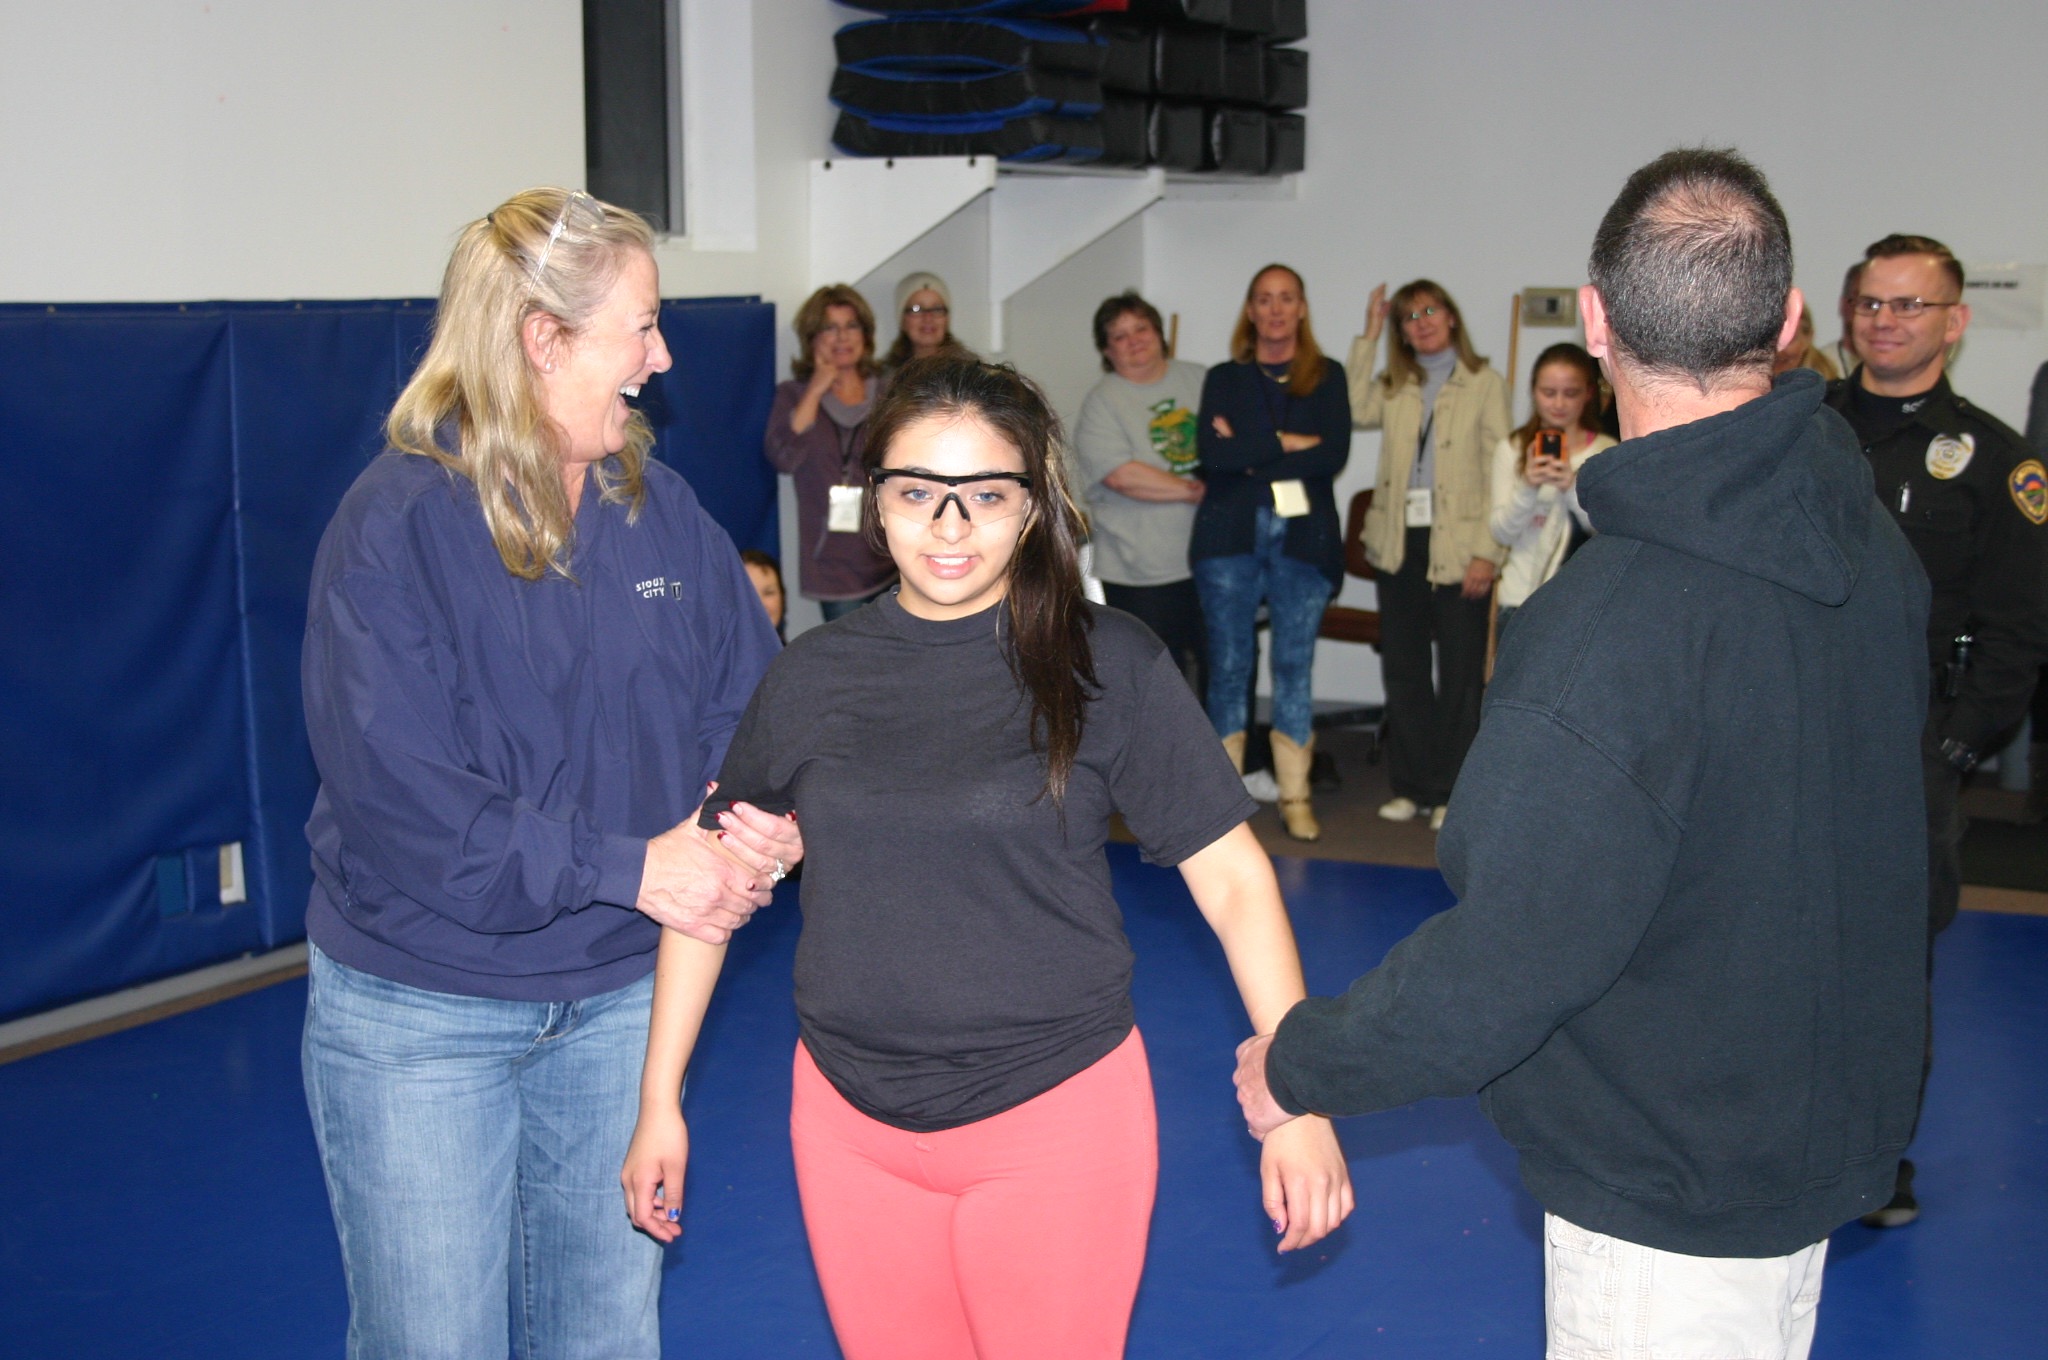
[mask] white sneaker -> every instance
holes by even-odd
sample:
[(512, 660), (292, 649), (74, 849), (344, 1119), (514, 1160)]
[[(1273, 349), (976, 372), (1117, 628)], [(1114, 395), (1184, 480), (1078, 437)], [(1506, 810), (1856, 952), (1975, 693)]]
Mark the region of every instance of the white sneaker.
[(1429, 824), (1432, 832), (1440, 832), (1444, 824), (1447, 808), (1443, 806), (1438, 806), (1430, 814)]
[(1247, 793), (1257, 801), (1264, 803), (1276, 803), (1279, 798), (1279, 791), (1273, 773), (1269, 770), (1262, 769), (1241, 776)]
[(1383, 819), (1394, 822), (1405, 822), (1415, 819), (1421, 812), (1420, 807), (1412, 800), (1406, 797), (1398, 796), (1379, 806), (1378, 815)]

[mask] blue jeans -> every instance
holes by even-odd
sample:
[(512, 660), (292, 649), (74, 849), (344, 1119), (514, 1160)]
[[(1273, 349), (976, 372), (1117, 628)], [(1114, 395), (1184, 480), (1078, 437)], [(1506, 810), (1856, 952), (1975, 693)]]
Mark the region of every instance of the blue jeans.
[(658, 1307), (663, 1250), (626, 1219), (619, 1176), (638, 1110), (638, 1085), (648, 1031), (652, 978), (580, 1002), (526, 1003), (450, 995), (413, 988), (346, 967), (313, 948), (302, 1056), (306, 1092), (340, 1241), (351, 1306), (347, 1353), (352, 1360), (471, 1360), (515, 1354), (523, 1359), (659, 1357)]
[(1207, 713), (1220, 736), (1246, 730), (1249, 718), (1247, 704), (1257, 652), (1256, 617), (1262, 599), (1269, 615), (1273, 727), (1298, 743), (1307, 743), (1312, 731), (1312, 667), (1318, 630), (1333, 587), (1318, 568), (1284, 554), (1287, 521), (1262, 505), (1257, 511), (1253, 554), (1202, 559), (1191, 564), (1201, 602), (1208, 643)]

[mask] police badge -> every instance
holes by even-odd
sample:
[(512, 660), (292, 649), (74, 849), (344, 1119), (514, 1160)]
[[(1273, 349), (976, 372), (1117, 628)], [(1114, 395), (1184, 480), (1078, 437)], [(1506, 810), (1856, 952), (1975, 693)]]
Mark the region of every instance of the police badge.
[(1965, 432), (1959, 436), (1939, 435), (1932, 440), (1927, 450), (1925, 461), (1928, 472), (1935, 478), (1943, 480), (1951, 479), (1963, 472), (1973, 457), (1975, 445), (1974, 436)]

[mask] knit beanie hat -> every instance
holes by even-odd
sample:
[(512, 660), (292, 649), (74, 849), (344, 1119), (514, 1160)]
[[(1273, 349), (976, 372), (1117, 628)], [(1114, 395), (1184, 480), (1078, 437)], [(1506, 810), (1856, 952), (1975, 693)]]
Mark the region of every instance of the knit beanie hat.
[(938, 294), (943, 304), (950, 310), (951, 301), (949, 288), (940, 277), (933, 273), (920, 271), (909, 274), (900, 281), (896, 289), (896, 313), (900, 316), (912, 295), (921, 290), (929, 290)]

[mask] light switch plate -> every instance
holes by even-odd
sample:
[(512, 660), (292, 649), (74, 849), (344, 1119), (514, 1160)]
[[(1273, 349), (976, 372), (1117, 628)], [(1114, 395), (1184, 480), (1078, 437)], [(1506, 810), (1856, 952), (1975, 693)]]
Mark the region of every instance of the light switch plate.
[(222, 845), (219, 850), (219, 894), (222, 907), (247, 902), (247, 895), (242, 842), (238, 841)]
[(1533, 327), (1570, 327), (1578, 325), (1577, 306), (1577, 287), (1565, 288), (1529, 288), (1522, 291), (1522, 325)]

